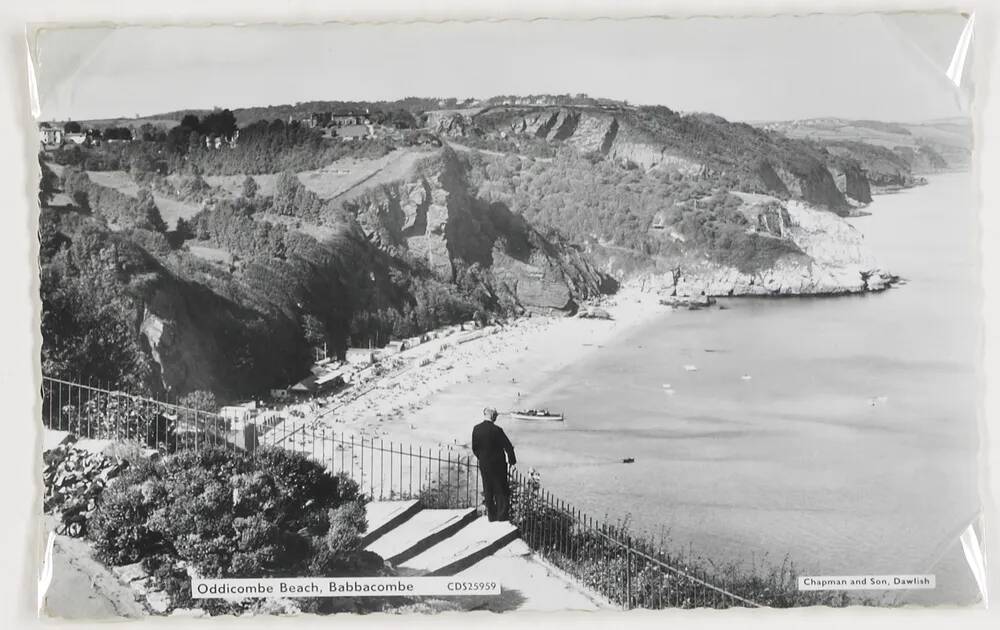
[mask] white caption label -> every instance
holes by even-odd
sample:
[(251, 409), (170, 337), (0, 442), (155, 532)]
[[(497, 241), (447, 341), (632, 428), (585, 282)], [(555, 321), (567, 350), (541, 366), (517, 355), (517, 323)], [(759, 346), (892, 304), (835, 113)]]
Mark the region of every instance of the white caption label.
[(893, 590), (916, 589), (934, 589), (936, 585), (935, 575), (890, 574), (892, 575), (829, 576), (802, 576), (798, 578), (798, 589), (802, 591), (825, 590)]
[(439, 596), (488, 595), (501, 595), (500, 582), (489, 579), (459, 579), (451, 577), (388, 577), (328, 578), (319, 577), (315, 578), (209, 579), (192, 579), (192, 597), (199, 599), (285, 598), (290, 597), (379, 597), (433, 595)]

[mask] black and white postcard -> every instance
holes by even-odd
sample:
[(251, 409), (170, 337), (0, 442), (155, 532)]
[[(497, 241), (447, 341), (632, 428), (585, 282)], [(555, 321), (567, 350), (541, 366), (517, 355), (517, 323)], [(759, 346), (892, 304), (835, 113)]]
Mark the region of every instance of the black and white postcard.
[(827, 606), (983, 606), (985, 597), (980, 488), (980, 283), (972, 124), (974, 19), (959, 13), (211, 26), (34, 25), (28, 35), (37, 144), (45, 556), (39, 584), (41, 615), (60, 618), (538, 611)]

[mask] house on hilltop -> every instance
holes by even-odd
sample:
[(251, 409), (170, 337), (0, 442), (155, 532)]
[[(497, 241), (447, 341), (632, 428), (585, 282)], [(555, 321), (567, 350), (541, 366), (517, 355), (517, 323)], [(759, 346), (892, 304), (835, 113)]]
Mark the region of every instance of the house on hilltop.
[(374, 136), (374, 129), (372, 124), (356, 124), (339, 127), (335, 130), (335, 135), (347, 141), (360, 140), (365, 138)]
[(332, 112), (330, 120), (330, 124), (339, 127), (355, 125), (364, 125), (370, 122), (367, 112), (361, 112), (354, 110), (345, 109)]
[(88, 140), (88, 134), (84, 132), (80, 132), (78, 133), (65, 133), (64, 138), (65, 142), (72, 143), (77, 145), (81, 145), (85, 144)]
[(62, 145), (64, 140), (64, 132), (61, 128), (49, 126), (47, 123), (43, 123), (40, 127), (40, 136), (41, 144), (46, 148), (57, 147)]
[(313, 112), (308, 120), (308, 125), (312, 128), (321, 127), (325, 127), (331, 124), (332, 112), (326, 111), (328, 112)]

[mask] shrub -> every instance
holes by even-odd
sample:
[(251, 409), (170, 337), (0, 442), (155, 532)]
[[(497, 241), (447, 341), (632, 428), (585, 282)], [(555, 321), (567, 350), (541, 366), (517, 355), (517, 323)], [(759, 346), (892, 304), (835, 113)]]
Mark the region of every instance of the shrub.
[[(321, 465), (301, 455), (278, 449), (261, 449), (253, 455), (219, 449), (184, 451), (130, 469), (127, 475), (109, 486), (95, 513), (91, 533), (101, 558), (115, 565), (142, 560), (153, 575), (154, 582), (170, 596), (172, 608), (189, 605), (190, 583), (188, 572), (205, 577), (289, 577), (335, 575), (376, 575), (384, 567), (380, 557), (360, 550), (360, 540), (366, 526), (364, 506), (352, 481), (327, 473)], [(207, 608), (214, 612), (243, 610), (248, 603), (214, 602)]]
[(163, 494), (163, 487), (155, 476), (154, 470), (148, 461), (134, 465), (123, 475), (104, 489), (98, 505), (88, 524), (88, 535), (94, 542), (98, 557), (111, 564), (117, 565), (133, 563), (151, 555), (159, 553), (165, 542), (161, 534), (147, 527), (147, 520), (154, 510), (154, 501)]

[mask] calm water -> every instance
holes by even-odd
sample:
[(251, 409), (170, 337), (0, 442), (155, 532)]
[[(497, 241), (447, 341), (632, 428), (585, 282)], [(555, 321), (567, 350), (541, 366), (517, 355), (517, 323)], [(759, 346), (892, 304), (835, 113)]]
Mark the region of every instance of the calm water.
[[(547, 426), (506, 423), (523, 461), (538, 468), (547, 487), (598, 516), (628, 514), (635, 528), (668, 536), (674, 545), (719, 560), (762, 560), (776, 564), (789, 557), (802, 572), (816, 574), (937, 573), (938, 591), (902, 596), (913, 602), (965, 602), (974, 599), (974, 585), (956, 540), (979, 510), (976, 491), (978, 311), (976, 260), (976, 222), (970, 175), (953, 174), (934, 177), (928, 186), (876, 199), (869, 217), (852, 219), (883, 266), (907, 279), (907, 284), (881, 294), (838, 298), (740, 299), (726, 301), (727, 310), (678, 311), (624, 337), (550, 379), (529, 401), (566, 411), (567, 423)], [(635, 457), (635, 464), (621, 464), (623, 457)]]

